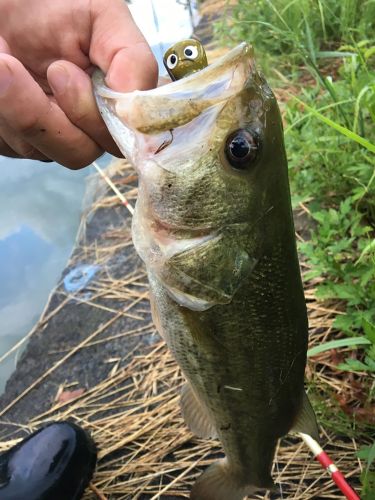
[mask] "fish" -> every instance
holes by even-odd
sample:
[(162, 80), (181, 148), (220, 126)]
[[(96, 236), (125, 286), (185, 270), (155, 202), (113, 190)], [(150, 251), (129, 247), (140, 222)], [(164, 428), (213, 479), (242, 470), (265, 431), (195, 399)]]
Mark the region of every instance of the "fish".
[(205, 49), (199, 41), (195, 39), (186, 39), (171, 46), (164, 54), (163, 61), (165, 67), (171, 79), (176, 80), (187, 76), (204, 68), (208, 65)]
[(106, 87), (103, 73), (94, 74), (94, 90), (98, 107), (109, 130), (121, 150), (138, 171), (139, 192), (132, 224), (133, 242), (147, 269), (153, 320), (159, 332), (170, 348), (186, 379), (181, 396), (182, 415), (189, 429), (201, 438), (219, 438), (226, 456), (214, 463), (198, 478), (191, 491), (191, 500), (239, 500), (260, 490), (274, 488), (271, 470), (278, 440), (289, 432), (304, 432), (318, 440), (319, 434), (315, 414), (304, 389), (304, 380), (308, 335), (308, 320), (297, 254), (281, 116), (276, 99), (265, 79), (256, 68), (252, 46), (242, 43), (206, 68), (156, 89), (129, 93), (114, 92)]

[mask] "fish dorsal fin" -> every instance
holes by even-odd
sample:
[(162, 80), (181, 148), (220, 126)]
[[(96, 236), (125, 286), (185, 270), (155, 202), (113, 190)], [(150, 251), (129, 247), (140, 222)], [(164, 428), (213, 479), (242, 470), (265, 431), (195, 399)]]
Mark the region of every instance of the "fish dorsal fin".
[(201, 438), (217, 438), (217, 432), (210, 416), (207, 410), (192, 390), (190, 383), (185, 383), (181, 392), (181, 402), (180, 400), (182, 414), (186, 424), (192, 432)]
[(319, 441), (319, 431), (314, 411), (306, 393), (304, 390), (303, 395), (301, 409), (297, 417), (296, 421), (291, 430), (294, 432), (301, 432), (309, 435), (315, 440)]

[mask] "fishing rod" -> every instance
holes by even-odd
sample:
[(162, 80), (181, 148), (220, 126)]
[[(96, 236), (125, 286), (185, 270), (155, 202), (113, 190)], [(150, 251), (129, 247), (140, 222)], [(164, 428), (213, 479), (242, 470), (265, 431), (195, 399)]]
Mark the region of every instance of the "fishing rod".
[[(313, 454), (315, 459), (321, 464), (322, 468), (330, 474), (331, 478), (338, 488), (343, 494), (347, 500), (360, 500), (360, 498), (356, 492), (351, 487), (346, 480), (344, 476), (338, 468), (329, 457), (327, 453), (322, 449), (318, 442), (308, 435), (303, 433), (298, 433), (299, 436), (307, 446)], [(133, 216), (134, 209), (125, 197), (119, 190), (104, 171), (99, 166), (95, 161), (93, 165), (101, 176)]]
[(302, 433), (298, 433), (298, 434), (313, 454), (315, 459), (318, 460), (322, 467), (324, 469), (329, 473), (332, 479), (339, 489), (344, 495), (346, 499), (351, 500), (360, 500), (360, 498), (357, 494), (351, 487), (346, 480), (344, 476), (338, 468), (333, 462), (325, 451), (321, 447), (316, 440), (315, 440), (309, 435)]

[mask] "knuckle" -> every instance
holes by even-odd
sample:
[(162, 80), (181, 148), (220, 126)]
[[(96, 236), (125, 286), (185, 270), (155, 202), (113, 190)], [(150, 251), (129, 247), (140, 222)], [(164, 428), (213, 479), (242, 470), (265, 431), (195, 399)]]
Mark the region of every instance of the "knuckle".
[(33, 138), (44, 134), (47, 132), (46, 128), (46, 124), (50, 119), (50, 115), (53, 111), (52, 103), (48, 103), (47, 105), (43, 105), (38, 110), (37, 106), (33, 107), (29, 112), (19, 117), (17, 123), (15, 127), (20, 135), (27, 138)]
[(39, 117), (35, 115), (30, 115), (32, 116), (26, 116), (19, 120), (18, 127), (17, 125), (18, 132), (24, 136), (28, 137), (32, 137), (39, 133), (43, 131), (43, 129), (40, 125), (40, 121)]
[(15, 151), (16, 151), (18, 156), (23, 159), (42, 160), (53, 161), (51, 160), (50, 160), (42, 153), (36, 148), (24, 141), (20, 140), (18, 140), (16, 144), (14, 146)]

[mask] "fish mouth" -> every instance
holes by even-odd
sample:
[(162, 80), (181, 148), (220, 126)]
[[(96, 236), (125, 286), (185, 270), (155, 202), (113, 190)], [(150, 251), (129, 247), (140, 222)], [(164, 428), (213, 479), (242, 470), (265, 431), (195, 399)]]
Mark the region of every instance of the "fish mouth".
[[(209, 109), (216, 105), (220, 105), (241, 92), (249, 78), (255, 73), (255, 69), (252, 46), (242, 43), (210, 65), (183, 78), (154, 89), (146, 91), (136, 91), (128, 93), (115, 92), (106, 86), (104, 75), (98, 70), (94, 72), (93, 79), (94, 93), (99, 110), (110, 132), (124, 155), (130, 160), (133, 165), (139, 164), (139, 152), (137, 146), (137, 142), (140, 136), (154, 137), (159, 134), (181, 127), (192, 121)], [(192, 62), (184, 59), (183, 64), (190, 68)]]
[(152, 216), (150, 224), (150, 228), (154, 234), (163, 235), (167, 237), (172, 237), (176, 239), (185, 239), (190, 238), (194, 239), (196, 238), (205, 237), (213, 234), (213, 233), (217, 234), (220, 228), (214, 228), (210, 226), (185, 226), (181, 224), (177, 225), (169, 223), (161, 219), (154, 215)]

